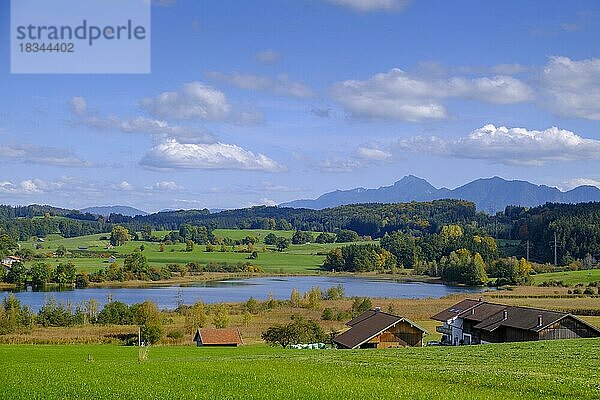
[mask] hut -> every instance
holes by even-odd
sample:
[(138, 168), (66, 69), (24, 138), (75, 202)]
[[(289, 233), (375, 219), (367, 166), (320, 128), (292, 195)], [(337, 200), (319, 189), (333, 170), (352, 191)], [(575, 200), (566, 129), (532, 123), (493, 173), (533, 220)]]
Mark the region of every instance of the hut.
[(368, 348), (379, 348), (377, 349), (419, 346), (423, 346), (423, 336), (427, 331), (408, 319), (403, 317), (398, 316), (383, 312), (378, 308), (364, 312), (346, 324), (351, 328), (332, 339), (338, 348), (345, 349)]
[(196, 333), (193, 340), (199, 346), (231, 346), (236, 347), (243, 344), (240, 332), (237, 328), (214, 329), (212, 328), (199, 328)]

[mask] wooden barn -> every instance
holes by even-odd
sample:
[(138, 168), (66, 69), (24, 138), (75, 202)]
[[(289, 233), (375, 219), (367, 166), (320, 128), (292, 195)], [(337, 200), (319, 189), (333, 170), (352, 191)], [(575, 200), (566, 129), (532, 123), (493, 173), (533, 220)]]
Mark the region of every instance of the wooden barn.
[(199, 346), (231, 346), (236, 347), (243, 344), (240, 332), (237, 328), (216, 329), (208, 328), (199, 328), (196, 333), (193, 340)]
[(333, 340), (337, 347), (343, 349), (370, 348), (379, 348), (377, 349), (417, 346), (423, 346), (423, 336), (427, 331), (408, 319), (383, 312), (377, 309), (367, 311), (345, 324), (351, 328), (336, 336)]
[(525, 307), (509, 306), (477, 300), (466, 299), (433, 316), (432, 319), (443, 322), (444, 326), (438, 326), (435, 330), (443, 334), (442, 343), (455, 345), (466, 344), (477, 344), (562, 339), (600, 337), (600, 330), (594, 326), (570, 314), (559, 312)]

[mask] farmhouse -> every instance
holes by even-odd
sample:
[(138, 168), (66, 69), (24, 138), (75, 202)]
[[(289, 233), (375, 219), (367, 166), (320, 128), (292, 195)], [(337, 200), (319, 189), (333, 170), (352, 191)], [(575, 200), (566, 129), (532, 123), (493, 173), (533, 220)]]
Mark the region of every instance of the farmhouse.
[(7, 256), (1, 260), (1, 264), (6, 267), (11, 267), (13, 263), (21, 262), (21, 258), (16, 256)]
[(454, 345), (467, 344), (480, 344), (504, 342), (514, 342), (559, 339), (600, 337), (600, 330), (588, 323), (570, 314), (546, 310), (525, 307), (509, 306), (477, 300), (466, 299), (433, 316), (432, 319), (443, 322), (443, 326), (436, 327), (436, 331), (443, 334), (442, 343)]
[(243, 344), (240, 332), (237, 328), (218, 329), (204, 328), (199, 328), (196, 333), (193, 340), (199, 346), (238, 346)]
[(367, 311), (345, 324), (351, 328), (335, 337), (333, 341), (338, 347), (344, 349), (367, 348), (387, 348), (398, 347), (419, 346), (423, 346), (423, 334), (428, 332), (427, 331), (408, 319), (383, 312), (378, 308)]

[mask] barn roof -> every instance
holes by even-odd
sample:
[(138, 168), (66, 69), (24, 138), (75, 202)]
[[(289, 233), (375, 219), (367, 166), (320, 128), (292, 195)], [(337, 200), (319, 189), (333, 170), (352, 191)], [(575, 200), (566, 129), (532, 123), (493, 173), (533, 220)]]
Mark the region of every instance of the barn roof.
[(482, 302), (478, 300), (466, 299), (450, 307), (431, 317), (431, 319), (444, 322), (453, 318), (481, 303)]
[(334, 342), (347, 348), (355, 348), (370, 340), (384, 331), (401, 322), (405, 322), (409, 324), (422, 332), (427, 333), (427, 331), (408, 319), (376, 310), (368, 310), (347, 323), (351, 328), (334, 338)]
[(199, 328), (196, 333), (194, 340), (195, 342), (199, 342), (204, 345), (238, 345), (242, 344), (242, 339), (239, 330), (236, 328), (225, 328), (221, 329), (209, 328)]
[(517, 306), (510, 306), (482, 301), (467, 299), (431, 317), (432, 319), (440, 321), (445, 321), (453, 317), (457, 317), (475, 322), (474, 328), (490, 332), (502, 326), (538, 332), (556, 323), (565, 318), (571, 318), (576, 320), (585, 325), (594, 331), (600, 334), (600, 330), (592, 325), (570, 314), (561, 312), (541, 309)]

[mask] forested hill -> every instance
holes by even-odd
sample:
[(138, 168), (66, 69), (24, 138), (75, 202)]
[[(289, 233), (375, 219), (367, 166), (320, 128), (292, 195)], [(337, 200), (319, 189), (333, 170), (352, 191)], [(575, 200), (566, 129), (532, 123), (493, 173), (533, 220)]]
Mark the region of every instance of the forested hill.
[(530, 242), (530, 253), (532, 261), (553, 262), (554, 252), (554, 236), (556, 232), (558, 263), (565, 265), (575, 260), (600, 259), (600, 203), (584, 203), (572, 205), (547, 203), (546, 205), (528, 209), (517, 207), (507, 207), (504, 217), (512, 223), (511, 237)]
[(115, 224), (126, 226), (131, 230), (138, 231), (147, 226), (154, 230), (178, 230), (183, 224), (203, 225), (211, 229), (219, 228), (242, 229), (267, 229), (327, 231), (334, 231), (338, 229), (350, 229), (361, 235), (380, 237), (386, 233), (398, 230), (409, 232), (436, 232), (440, 226), (447, 224), (468, 225), (478, 218), (485, 218), (484, 214), (477, 214), (473, 203), (456, 200), (439, 200), (430, 202), (391, 204), (370, 204), (342, 206), (323, 210), (298, 209), (262, 206), (212, 213), (208, 210), (186, 210), (162, 212), (144, 216), (131, 217), (112, 213), (108, 218), (90, 214), (83, 214), (76, 210), (68, 210), (46, 206), (35, 205), (23, 207), (0, 206), (0, 231), (4, 231), (17, 240), (26, 240), (33, 236), (42, 238), (49, 234), (59, 234), (66, 237), (72, 237), (96, 233), (109, 232)]
[(111, 215), (110, 222), (126, 224), (139, 229), (146, 224), (159, 229), (176, 229), (183, 223), (207, 225), (212, 228), (271, 229), (291, 229), (321, 231), (333, 231), (337, 229), (351, 229), (362, 235), (377, 237), (396, 230), (434, 232), (443, 224), (469, 224), (477, 219), (475, 204), (459, 200), (437, 200), (430, 202), (418, 202), (394, 204), (360, 204), (343, 206), (321, 210), (299, 209), (261, 206), (242, 209), (224, 211), (212, 214), (207, 210), (197, 210), (166, 212), (131, 218)]

